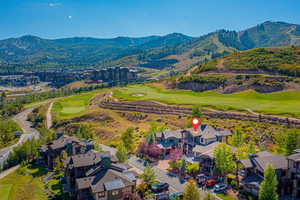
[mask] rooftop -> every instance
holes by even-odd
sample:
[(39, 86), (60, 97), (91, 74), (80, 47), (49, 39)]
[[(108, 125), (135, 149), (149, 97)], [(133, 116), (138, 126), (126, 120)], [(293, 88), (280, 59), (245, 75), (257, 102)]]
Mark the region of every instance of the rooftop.
[(95, 193), (109, 190), (113, 190), (123, 188), (125, 187), (134, 185), (130, 178), (129, 178), (124, 174), (121, 172), (116, 171), (116, 170), (109, 169), (107, 170), (103, 170), (98, 173), (94, 176), (83, 178), (76, 179), (78, 189), (84, 189), (91, 188), (92, 192)]

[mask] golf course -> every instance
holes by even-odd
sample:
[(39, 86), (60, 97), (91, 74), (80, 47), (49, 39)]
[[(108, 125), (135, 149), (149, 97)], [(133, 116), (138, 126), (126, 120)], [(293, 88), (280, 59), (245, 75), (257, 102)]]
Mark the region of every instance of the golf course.
[(104, 91), (105, 90), (99, 89), (101, 90), (96, 90), (89, 92), (84, 93), (77, 95), (62, 98), (55, 102), (54, 106), (52, 111), (54, 112), (56, 117), (59, 119), (63, 119), (76, 117), (82, 115), (80, 114), (84, 114), (88, 107), (90, 100), (97, 94)]
[(129, 101), (138, 100), (152, 100), (159, 101), (164, 103), (182, 105), (199, 106), (213, 108), (222, 110), (251, 111), (261, 113), (270, 114), (287, 115), (296, 117), (300, 117), (300, 92), (290, 91), (286, 91), (270, 93), (259, 93), (251, 90), (230, 94), (221, 94), (214, 91), (198, 92), (183, 90), (173, 90), (165, 89), (148, 84), (139, 84), (135, 85), (130, 85), (122, 88), (116, 89), (113, 92), (115, 97), (121, 100)]

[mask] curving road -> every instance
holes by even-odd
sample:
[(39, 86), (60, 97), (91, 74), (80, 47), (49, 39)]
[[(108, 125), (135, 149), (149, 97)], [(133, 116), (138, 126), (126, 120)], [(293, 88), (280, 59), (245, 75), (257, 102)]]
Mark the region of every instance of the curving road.
[(19, 145), (32, 138), (39, 139), (39, 133), (36, 129), (32, 128), (31, 129), (32, 123), (28, 121), (27, 122), (27, 118), (30, 113), (32, 113), (32, 112), (34, 108), (30, 108), (18, 114), (13, 118), (21, 127), (23, 131), (23, 133), (17, 143), (8, 147), (4, 148), (0, 150), (0, 166), (6, 161), (10, 152), (12, 152), (13, 148)]

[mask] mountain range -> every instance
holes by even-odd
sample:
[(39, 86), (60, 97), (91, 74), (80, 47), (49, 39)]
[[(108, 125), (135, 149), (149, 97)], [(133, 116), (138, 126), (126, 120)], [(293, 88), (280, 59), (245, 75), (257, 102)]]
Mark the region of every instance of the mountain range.
[(268, 21), (242, 31), (237, 31), (219, 30), (200, 37), (192, 37), (178, 33), (174, 33), (163, 36), (152, 36), (136, 38), (126, 37), (120, 37), (109, 39), (101, 39), (85, 37), (79, 37), (50, 40), (28, 35), (17, 38), (11, 38), (0, 41), (0, 70), (29, 70), (41, 68), (60, 67), (86, 67), (95, 66), (99, 67), (116, 66), (122, 66), (139, 68), (144, 69), (172, 69), (176, 71), (183, 71), (193, 66), (224, 55), (232, 52), (260, 47), (300, 45), (300, 25), (281, 22), (274, 22)]

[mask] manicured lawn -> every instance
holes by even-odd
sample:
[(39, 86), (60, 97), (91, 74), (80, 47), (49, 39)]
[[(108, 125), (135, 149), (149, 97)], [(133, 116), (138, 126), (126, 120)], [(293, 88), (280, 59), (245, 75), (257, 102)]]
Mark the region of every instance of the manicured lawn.
[(59, 119), (64, 119), (76, 117), (81, 115), (84, 114), (87, 109), (89, 105), (89, 101), (98, 93), (104, 90), (97, 90), (81, 94), (63, 98), (55, 103), (52, 110), (55, 114), (55, 116)]
[(237, 199), (229, 195), (225, 194), (217, 194), (217, 196), (224, 200), (235, 200)]
[(23, 168), (23, 170), (20, 170), (27, 173), (26, 175), (22, 173), (22, 174), (17, 171), (10, 174), (2, 179), (0, 179), (0, 200), (47, 200), (48, 198), (44, 191), (44, 187), (42, 182), (41, 177), (46, 172), (44, 169), (35, 167), (30, 167), (32, 168)]
[(168, 90), (144, 84), (139, 84), (137, 85), (132, 85), (122, 88), (114, 90), (114, 96), (120, 99), (127, 100), (154, 100), (172, 104), (187, 105), (197, 105), (207, 107), (211, 107), (224, 110), (234, 110), (245, 111), (249, 109), (257, 112), (275, 114), (285, 114), (300, 117), (300, 92), (287, 91), (264, 94), (253, 91), (247, 91), (231, 94), (221, 94), (213, 91), (197, 92), (182, 90)]

